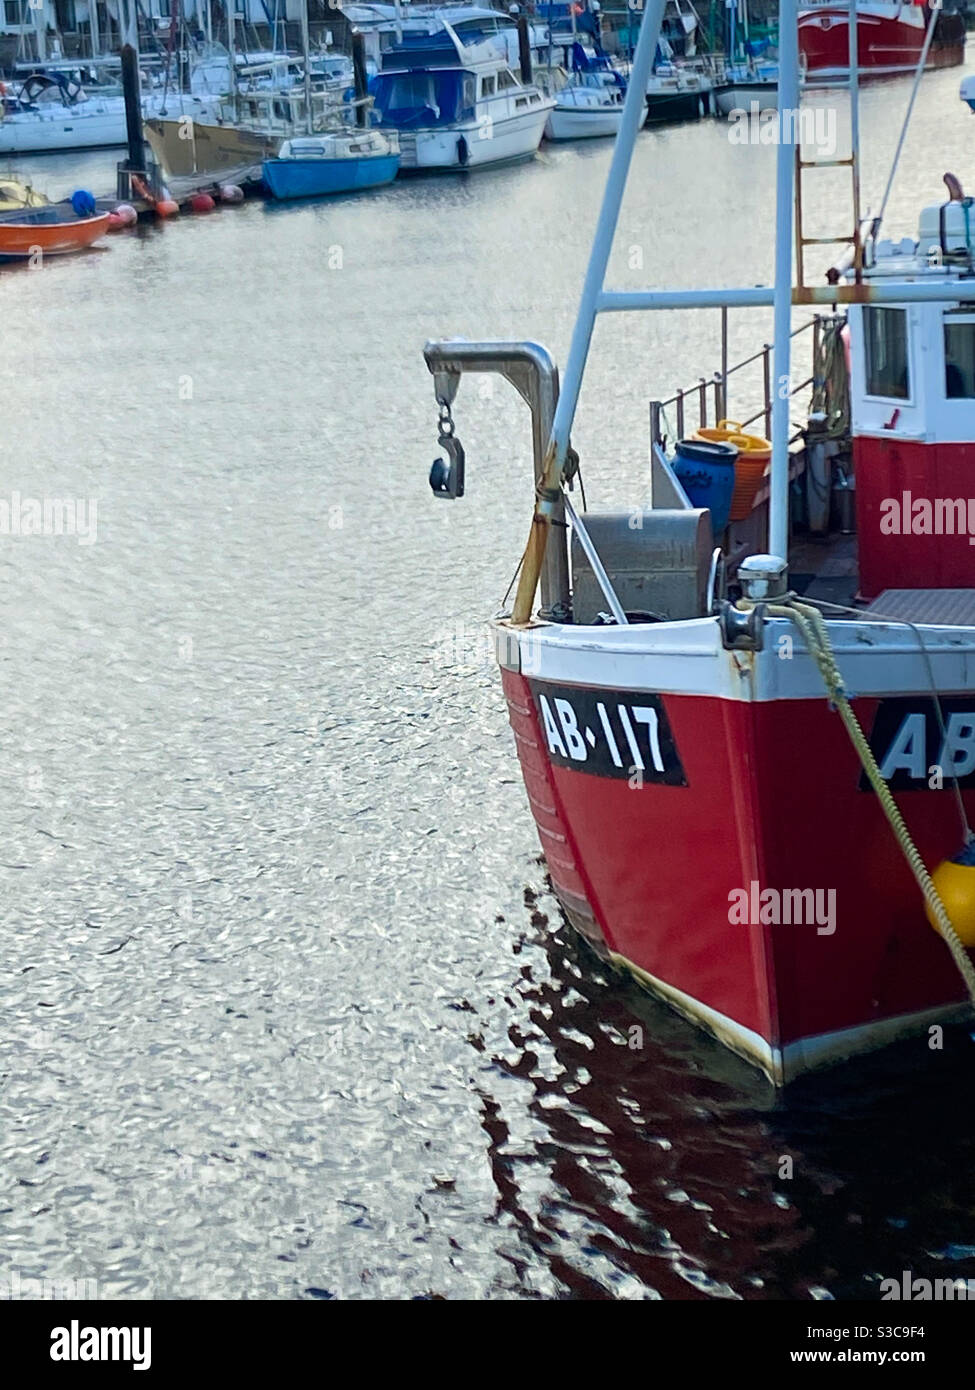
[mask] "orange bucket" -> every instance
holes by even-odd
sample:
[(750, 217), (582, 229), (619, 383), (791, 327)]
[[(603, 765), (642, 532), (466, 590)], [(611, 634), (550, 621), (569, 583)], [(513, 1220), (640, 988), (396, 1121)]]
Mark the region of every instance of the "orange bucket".
[(730, 512), (729, 521), (741, 521), (750, 514), (755, 496), (761, 485), (771, 458), (772, 442), (760, 436), (744, 433), (739, 423), (723, 419), (716, 427), (700, 427), (693, 437), (714, 442), (727, 442), (736, 446), (739, 452), (735, 467), (735, 480)]

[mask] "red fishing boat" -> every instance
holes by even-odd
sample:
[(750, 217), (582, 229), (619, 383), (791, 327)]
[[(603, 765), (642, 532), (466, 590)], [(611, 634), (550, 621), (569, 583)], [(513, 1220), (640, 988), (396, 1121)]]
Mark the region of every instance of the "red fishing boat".
[[(954, 10), (906, 0), (859, 0), (856, 6), (858, 61), (862, 76), (877, 76), (913, 72), (917, 67), (932, 16), (937, 17), (925, 67), (951, 67), (963, 62), (966, 32), (963, 16)], [(799, 49), (810, 80), (846, 79), (849, 71), (849, 6), (832, 4), (829, 0), (814, 0), (799, 12)]]
[[(607, 183), (564, 380), (537, 343), (436, 342), (424, 350), (440, 406), (442, 457), (432, 466), (431, 487), (442, 498), (463, 495), (465, 457), (454, 430), (451, 404), (465, 371), (500, 371), (532, 407), (537, 501), (513, 610), (496, 624), (502, 683), (528, 798), (556, 893), (569, 920), (599, 953), (782, 1083), (811, 1068), (965, 1016), (975, 998), (975, 847), (968, 821), (975, 808), (975, 371), (975, 221), (956, 181), (948, 177), (949, 197), (922, 210), (916, 237), (884, 240), (878, 218), (822, 285), (791, 284), (796, 152), (785, 138), (778, 148), (775, 288), (608, 291), (604, 279), (639, 117), (629, 101)], [(773, 382), (790, 383), (792, 304), (830, 307), (819, 351), (832, 349), (823, 403), (794, 449), (788, 389), (769, 399), (773, 450), (768, 481), (736, 513), (699, 444), (687, 469), (651, 438), (652, 504), (622, 512), (576, 511), (566, 487), (579, 465), (569, 439), (596, 313), (687, 308), (775, 307)], [(858, 532), (820, 506), (815, 544), (795, 533), (789, 496), (804, 481), (811, 503), (832, 487), (850, 499), (852, 454)], [(783, 124), (799, 104), (795, 6), (782, 0), (779, 94)], [(642, 92), (662, 3), (650, 0), (636, 54), (630, 92)]]

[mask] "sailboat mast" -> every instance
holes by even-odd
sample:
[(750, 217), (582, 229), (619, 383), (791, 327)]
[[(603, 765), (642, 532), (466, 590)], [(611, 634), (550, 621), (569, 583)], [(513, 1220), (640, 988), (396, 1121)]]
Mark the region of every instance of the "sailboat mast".
[(237, 78), (236, 65), (235, 12), (236, 0), (226, 0), (227, 8), (228, 41), (229, 57), (229, 88), (234, 123), (238, 117)]
[(101, 51), (101, 41), (97, 5), (97, 0), (89, 0), (89, 19), (90, 41), (93, 58), (99, 56)]
[(37, 52), (37, 59), (40, 64), (47, 60), (47, 18), (45, 5), (42, 3), (38, 8), (34, 9), (35, 37)]
[(789, 518), (789, 459), (791, 352), (791, 311), (793, 260), (793, 227), (796, 151), (794, 142), (798, 133), (799, 69), (797, 18), (797, 0), (781, 0), (779, 23), (778, 117), (779, 127), (776, 167), (776, 220), (774, 300), (774, 392), (772, 408), (772, 448), (769, 515), (769, 553), (785, 560), (788, 556)]
[(310, 49), (308, 6), (308, 0), (302, 0), (301, 7), (301, 35), (304, 78), (303, 82), (304, 96), (306, 133), (311, 134), (313, 129), (311, 102)]

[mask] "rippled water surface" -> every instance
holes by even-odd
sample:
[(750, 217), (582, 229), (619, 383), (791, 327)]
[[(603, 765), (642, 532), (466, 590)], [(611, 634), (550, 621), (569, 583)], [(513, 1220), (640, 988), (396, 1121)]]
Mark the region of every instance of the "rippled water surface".
[[(434, 335), (537, 338), (564, 359), (610, 148), (555, 147), (521, 168), (399, 184), (378, 195), (291, 208), (245, 207), (120, 238), (81, 258), (0, 275), (3, 496), (97, 498), (97, 540), (3, 538), (0, 852), (4, 893), (0, 1169), (4, 1264), (24, 1277), (96, 1278), (101, 1297), (870, 1298), (886, 1275), (975, 1276), (971, 1090), (975, 1044), (962, 1032), (936, 1066), (920, 1044), (809, 1081), (778, 1103), (749, 1069), (605, 969), (573, 941), (548, 887), (482, 625), (501, 600), (528, 530), (531, 473), (527, 411), (503, 382), (465, 380), (455, 410), (468, 453), (468, 497), (450, 508), (431, 501), (425, 477), (436, 443), (436, 409), (420, 346)], [(771, 274), (774, 150), (733, 145), (714, 122), (641, 134), (610, 278), (618, 286), (766, 282)], [(610, 504), (643, 488), (648, 400), (717, 367), (716, 315), (618, 318), (599, 326), (575, 435), (592, 501)], [(927, 76), (887, 218), (891, 231), (911, 232), (920, 202), (940, 202), (945, 168), (975, 184), (975, 125), (957, 98), (959, 70)], [(864, 97), (865, 202), (877, 207), (909, 84), (875, 86)], [(22, 163), (49, 192), (112, 187), (113, 154)], [(733, 358), (770, 336), (768, 314), (732, 318)], [(806, 195), (831, 226), (847, 220), (841, 182)], [(724, 831), (719, 806), (699, 848)]]

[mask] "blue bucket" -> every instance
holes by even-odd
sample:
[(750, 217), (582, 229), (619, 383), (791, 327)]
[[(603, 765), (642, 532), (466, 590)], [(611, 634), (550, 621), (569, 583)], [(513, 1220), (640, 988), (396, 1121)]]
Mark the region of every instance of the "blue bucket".
[(676, 475), (693, 506), (710, 509), (713, 535), (718, 537), (728, 524), (735, 478), (735, 465), (739, 452), (736, 446), (728, 443), (686, 439), (678, 441), (673, 466)]

